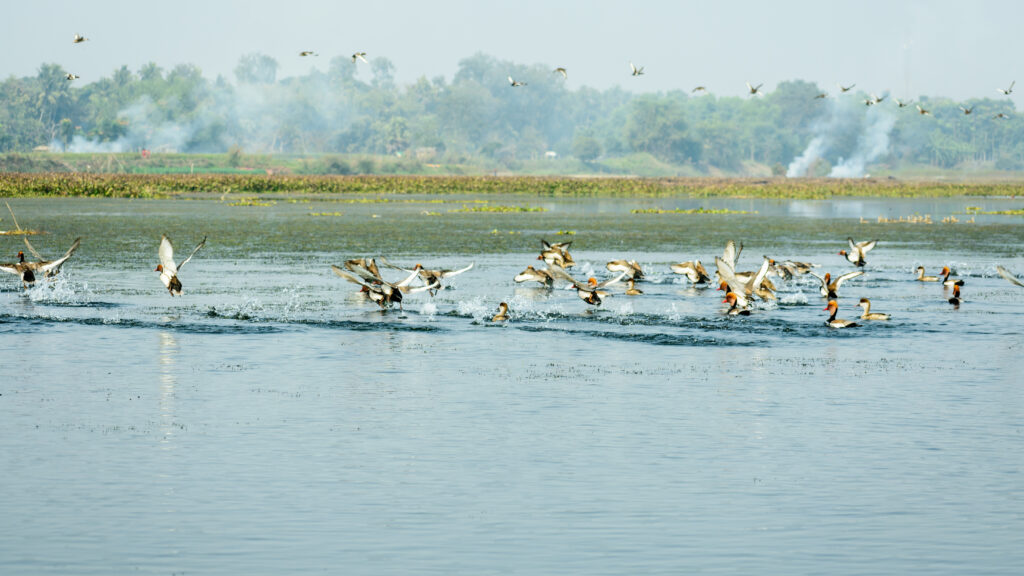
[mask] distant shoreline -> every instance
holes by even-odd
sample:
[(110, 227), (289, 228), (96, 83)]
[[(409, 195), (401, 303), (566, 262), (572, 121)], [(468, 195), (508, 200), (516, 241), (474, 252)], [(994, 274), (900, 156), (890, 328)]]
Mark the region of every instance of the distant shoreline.
[(1024, 197), (1024, 182), (946, 182), (881, 179), (681, 178), (509, 176), (376, 176), (194, 174), (162, 175), (99, 174), (59, 172), (39, 173), (0, 173), (0, 197), (91, 197), (158, 198), (220, 196), (227, 194), (301, 196), (336, 195), (436, 195), (480, 195), (509, 194), (542, 197), (643, 197), (823, 199), (842, 197), (940, 198), (949, 197)]

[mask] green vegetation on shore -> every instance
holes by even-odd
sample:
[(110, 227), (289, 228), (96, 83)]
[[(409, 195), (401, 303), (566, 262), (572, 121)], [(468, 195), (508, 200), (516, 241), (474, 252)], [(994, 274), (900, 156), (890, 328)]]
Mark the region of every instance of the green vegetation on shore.
[(298, 195), (507, 194), (559, 197), (713, 197), (819, 199), (838, 197), (901, 197), (1019, 196), (1024, 192), (1024, 185), (1004, 183), (948, 183), (863, 179), (794, 179), (778, 178), (756, 179), (680, 178), (645, 179), (633, 178), (505, 177), (461, 176), (342, 176), (278, 175), (144, 175), (57, 173), (0, 173), (0, 197), (27, 197), (60, 196), (148, 198), (180, 196), (220, 196), (225, 194), (264, 195)]

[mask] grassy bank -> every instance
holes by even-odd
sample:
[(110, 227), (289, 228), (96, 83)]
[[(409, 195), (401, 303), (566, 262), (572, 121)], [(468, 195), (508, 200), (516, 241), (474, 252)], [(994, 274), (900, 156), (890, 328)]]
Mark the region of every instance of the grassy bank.
[(894, 180), (784, 179), (663, 178), (659, 179), (614, 178), (435, 176), (330, 176), (207, 174), (197, 175), (144, 175), (57, 173), (0, 173), (0, 197), (57, 196), (84, 196), (146, 198), (212, 194), (351, 195), (396, 194), (519, 194), (537, 196), (580, 197), (721, 197), (817, 199), (837, 197), (901, 197), (1018, 196), (1024, 194), (1024, 185), (1011, 183), (963, 183), (909, 182)]

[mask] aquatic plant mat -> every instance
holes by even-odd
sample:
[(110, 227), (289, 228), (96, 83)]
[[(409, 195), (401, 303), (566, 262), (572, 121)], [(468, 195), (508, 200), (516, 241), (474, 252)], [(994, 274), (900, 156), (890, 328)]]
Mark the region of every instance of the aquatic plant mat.
[(0, 173), (0, 197), (63, 196), (84, 196), (140, 198), (211, 194), (282, 195), (383, 194), (521, 194), (564, 197), (705, 197), (821, 199), (837, 197), (938, 197), (983, 196), (1014, 197), (1024, 194), (1024, 183), (972, 183), (914, 182), (889, 179), (740, 179), (684, 178), (649, 179), (629, 178), (405, 176), (226, 175), (220, 174), (186, 175), (145, 175), (58, 173)]

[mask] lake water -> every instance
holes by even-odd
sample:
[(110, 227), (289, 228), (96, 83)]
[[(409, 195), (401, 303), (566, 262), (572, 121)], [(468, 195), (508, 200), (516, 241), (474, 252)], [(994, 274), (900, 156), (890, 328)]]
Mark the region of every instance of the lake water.
[[(1024, 291), (995, 275), (997, 263), (1024, 277), (1024, 217), (962, 215), (968, 205), (987, 211), (1022, 207), (1015, 199), (772, 201), (753, 200), (488, 198), (492, 204), (543, 206), (544, 213), (472, 214), (452, 212), (477, 198), (394, 197), (388, 204), (281, 200), (272, 206), (236, 206), (217, 200), (11, 199), (20, 225), (49, 231), (30, 239), (42, 254), (56, 257), (79, 235), (84, 240), (57, 280), (24, 293), (13, 275), (0, 280), (0, 574), (873, 574), (1021, 574), (1024, 570)], [(744, 241), (739, 269), (755, 269), (763, 255), (819, 262), (819, 274), (853, 269), (840, 255), (847, 236), (880, 239), (863, 276), (841, 286), (840, 317), (854, 318), (860, 296), (894, 318), (839, 332), (825, 327), (824, 301), (810, 279), (778, 281), (779, 299), (744, 318), (724, 317), (721, 291), (694, 288), (668, 270), (669, 263), (699, 258), (710, 268), (728, 238)], [(573, 241), (574, 275), (606, 277), (605, 261), (636, 258), (650, 275), (640, 296), (615, 295), (593, 311), (570, 291), (513, 284), (512, 277), (535, 261), (541, 239)], [(474, 267), (436, 295), (407, 295), (404, 310), (380, 311), (328, 267), (361, 256), (384, 256), (404, 266)], [(162, 232), (174, 239), (180, 259), (206, 234), (209, 243), (180, 274), (186, 295), (172, 299), (158, 280), (156, 250)], [(941, 286), (912, 281), (918, 264), (932, 274), (949, 264), (966, 283), (958, 310)], [(693, 208), (699, 206), (756, 212), (730, 215), (630, 214), (631, 208)], [(0, 260), (11, 261), (23, 246), (20, 237), (0, 236)], [(876, 218), (931, 214), (935, 224), (880, 224)], [(500, 326), (488, 321), (501, 300), (511, 304), (512, 320)], [(0, 229), (15, 227), (6, 213)]]

